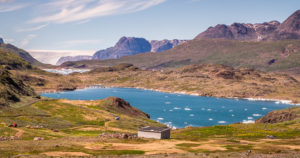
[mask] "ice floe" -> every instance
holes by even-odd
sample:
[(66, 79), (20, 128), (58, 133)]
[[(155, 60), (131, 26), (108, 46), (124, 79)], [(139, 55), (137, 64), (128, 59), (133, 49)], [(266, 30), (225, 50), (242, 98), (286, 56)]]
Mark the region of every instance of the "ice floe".
[(180, 110), (182, 108), (178, 107), (174, 107), (174, 110)]
[(193, 117), (194, 117), (194, 114), (191, 114), (188, 116)]
[(243, 124), (247, 124), (254, 123), (256, 121), (252, 120), (243, 120), (242, 122)]
[(209, 121), (213, 121), (213, 119), (211, 118), (209, 118)]
[(225, 124), (227, 122), (225, 121), (218, 121), (219, 124)]
[(188, 107), (185, 107), (184, 110), (186, 111), (190, 111), (192, 110)]
[(163, 120), (165, 119), (160, 117), (158, 118), (156, 119), (158, 120)]
[(258, 117), (263, 116), (260, 114), (254, 114), (251, 116)]

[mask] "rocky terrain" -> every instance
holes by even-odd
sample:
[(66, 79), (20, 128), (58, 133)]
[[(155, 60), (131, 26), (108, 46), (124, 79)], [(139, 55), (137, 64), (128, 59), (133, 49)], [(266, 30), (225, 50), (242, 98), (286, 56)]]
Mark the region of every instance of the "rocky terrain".
[(4, 42), (4, 41), (1, 37), (0, 39), (0, 44), (3, 44)]
[(186, 42), (188, 41), (186, 40), (179, 40), (175, 39), (173, 40), (153, 40), (149, 41), (151, 45), (151, 52), (162, 52), (173, 48)]
[(300, 37), (300, 9), (293, 14), (286, 20), (281, 24), (278, 27), (274, 32), (274, 33), (270, 35), (270, 36), (265, 39), (270, 40), (274, 40), (291, 39), (299, 39)]
[(269, 22), (255, 24), (235, 23), (229, 26), (225, 25), (216, 25), (218, 26), (208, 28), (207, 30), (199, 34), (195, 39), (227, 39), (232, 40), (251, 41), (274, 40), (300, 39), (300, 9), (294, 13), (286, 20), (281, 24), (277, 21), (273, 21)]
[(278, 21), (270, 21), (272, 22), (268, 22), (260, 24), (251, 24), (235, 23), (229, 26), (220, 24), (214, 27), (210, 27), (205, 31), (197, 36), (196, 39), (227, 39), (232, 40), (253, 41), (260, 41), (271, 35), (277, 29), (280, 24)]
[(300, 109), (296, 107), (292, 107), (294, 108), (285, 109), (276, 111), (269, 112), (268, 114), (261, 118), (255, 121), (255, 123), (272, 123), (270, 124), (285, 122), (295, 120), (300, 118), (299, 111)]

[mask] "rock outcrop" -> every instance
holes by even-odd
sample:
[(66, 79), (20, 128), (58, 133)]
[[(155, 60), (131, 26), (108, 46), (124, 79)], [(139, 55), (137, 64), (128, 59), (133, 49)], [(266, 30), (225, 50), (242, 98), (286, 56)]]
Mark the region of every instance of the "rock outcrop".
[(66, 57), (62, 57), (57, 61), (56, 65), (60, 65), (65, 62), (72, 61), (76, 61), (87, 60), (91, 60), (92, 58), (92, 56), (64, 56)]
[(300, 9), (293, 14), (286, 20), (281, 24), (277, 21), (273, 21), (269, 22), (253, 24), (235, 23), (229, 26), (227, 25), (217, 25), (214, 27), (210, 27), (205, 31), (199, 34), (195, 39), (228, 39), (232, 40), (251, 41), (274, 40), (296, 39), (300, 39)]
[(173, 48), (181, 44), (182, 44), (188, 40), (180, 40), (176, 39), (172, 40), (168, 40), (164, 39), (166, 40), (152, 40), (150, 41), (151, 47), (151, 52), (162, 52)]
[(0, 38), (0, 44), (3, 44), (4, 42), (2, 38)]
[[(147, 114), (141, 111), (140, 110), (133, 107), (127, 102), (124, 100), (120, 98), (112, 97), (110, 97), (104, 100), (107, 101), (108, 104), (106, 105), (105, 109), (107, 109), (114, 112), (127, 115), (133, 117), (150, 118), (149, 114)], [(122, 119), (121, 117), (120, 119)]]
[(299, 118), (299, 115), (296, 113), (299, 113), (299, 108), (294, 108), (287, 109), (276, 111), (272, 111), (267, 114), (267, 115), (255, 121), (255, 123), (278, 123), (288, 121), (295, 120), (293, 119)]
[(280, 24), (278, 21), (270, 21), (272, 22), (268, 22), (259, 24), (251, 24), (235, 23), (229, 26), (225, 25), (216, 25), (218, 26), (208, 28), (206, 31), (200, 34), (195, 38), (198, 39), (228, 39), (232, 40), (253, 41), (260, 41), (266, 38), (276, 30)]

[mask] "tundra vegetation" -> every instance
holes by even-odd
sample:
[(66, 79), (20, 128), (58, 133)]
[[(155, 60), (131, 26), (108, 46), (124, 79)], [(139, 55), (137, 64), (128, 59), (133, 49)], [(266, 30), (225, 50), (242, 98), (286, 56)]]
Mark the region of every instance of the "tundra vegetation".
[[(209, 156), (214, 157), (240, 157), (244, 155), (264, 156), (268, 154), (281, 157), (295, 156), (299, 154), (300, 126), (300, 109), (296, 107), (271, 113), (260, 119), (254, 124), (236, 124), (206, 127), (191, 127), (172, 131), (170, 140), (156, 140), (136, 138), (137, 128), (145, 126), (155, 126), (164, 127), (166, 126), (150, 119), (148, 115), (133, 107), (123, 99), (111, 97), (103, 100), (91, 101), (76, 101), (51, 99), (38, 96), (38, 92), (53, 90), (70, 90), (96, 84), (101, 84), (107, 86), (134, 87), (153, 89), (164, 91), (178, 91), (192, 94), (197, 93), (204, 96), (229, 97), (261, 97), (266, 98), (289, 99), (299, 103), (299, 81), (297, 77), (279, 73), (266, 72), (245, 68), (234, 68), (222, 65), (202, 64), (192, 65), (184, 67), (161, 70), (142, 70), (130, 64), (121, 64), (116, 66), (98, 68), (86, 73), (76, 73), (68, 75), (53, 74), (43, 71), (8, 51), (0, 51), (4, 58), (0, 58), (1, 70), (1, 96), (0, 119), (0, 157), (63, 157), (67, 156), (76, 157), (107, 155), (147, 155), (189, 157)], [(10, 57), (19, 59), (10, 61)], [(14, 124), (18, 127), (8, 127)], [(116, 121), (116, 117), (121, 118)]]

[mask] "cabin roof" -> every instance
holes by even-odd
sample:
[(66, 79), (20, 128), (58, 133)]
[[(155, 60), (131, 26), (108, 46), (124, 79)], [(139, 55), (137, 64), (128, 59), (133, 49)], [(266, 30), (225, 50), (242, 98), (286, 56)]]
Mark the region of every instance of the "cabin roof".
[(169, 128), (159, 127), (155, 127), (145, 126), (147, 127), (143, 127), (139, 129), (139, 131), (148, 132), (160, 133), (167, 130), (171, 130)]

